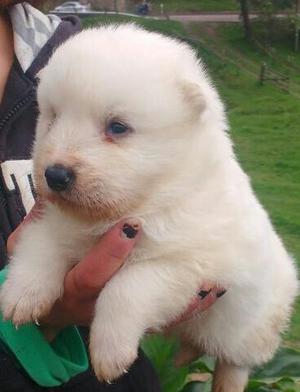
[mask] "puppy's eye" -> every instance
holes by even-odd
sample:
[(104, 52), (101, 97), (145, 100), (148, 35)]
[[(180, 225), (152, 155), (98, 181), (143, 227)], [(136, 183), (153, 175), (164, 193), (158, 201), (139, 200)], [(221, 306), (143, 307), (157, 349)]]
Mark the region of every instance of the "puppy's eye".
[(129, 126), (121, 122), (117, 121), (113, 121), (109, 123), (107, 127), (106, 132), (108, 135), (109, 136), (117, 137), (120, 136), (124, 136), (130, 132), (130, 130)]

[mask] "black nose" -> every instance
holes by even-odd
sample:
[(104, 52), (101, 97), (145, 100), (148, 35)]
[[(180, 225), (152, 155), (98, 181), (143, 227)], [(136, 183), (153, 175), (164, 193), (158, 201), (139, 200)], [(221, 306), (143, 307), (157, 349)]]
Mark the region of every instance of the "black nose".
[(54, 166), (49, 166), (45, 171), (45, 175), (47, 183), (49, 187), (50, 188), (55, 191), (63, 191), (67, 189), (73, 182), (75, 178), (75, 175), (72, 169), (64, 167), (65, 166), (59, 165), (52, 165)]

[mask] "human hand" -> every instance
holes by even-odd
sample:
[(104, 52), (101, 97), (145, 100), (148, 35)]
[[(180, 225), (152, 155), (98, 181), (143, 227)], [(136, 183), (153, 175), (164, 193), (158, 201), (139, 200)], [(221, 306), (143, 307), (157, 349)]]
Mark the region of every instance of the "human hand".
[[(46, 337), (50, 340), (54, 337), (59, 330), (69, 325), (89, 325), (93, 317), (95, 303), (99, 294), (107, 282), (122, 265), (126, 259), (138, 239), (140, 231), (140, 225), (130, 220), (128, 224), (123, 220), (117, 224), (101, 237), (97, 243), (79, 263), (71, 270), (67, 273), (64, 283), (64, 292), (62, 298), (58, 299), (49, 314), (44, 318), (38, 321)], [(38, 202), (27, 216), (22, 223), (10, 236), (8, 240), (7, 247), (9, 254), (13, 251), (15, 245), (24, 226), (33, 220), (40, 218), (43, 213), (43, 202)]]
[(175, 326), (182, 322), (187, 321), (193, 317), (197, 312), (201, 312), (207, 310), (211, 306), (221, 297), (226, 293), (226, 290), (222, 287), (213, 283), (205, 282), (200, 288), (197, 296), (194, 297), (187, 308), (182, 315), (181, 315), (176, 319), (168, 326), (167, 325), (166, 330), (170, 329)]
[[(122, 265), (133, 248), (139, 237), (140, 227), (137, 222), (133, 226), (131, 221), (129, 225), (125, 221), (121, 221), (101, 237), (99, 241), (77, 265), (66, 275), (64, 283), (64, 295), (58, 300), (57, 300), (51, 311), (47, 316), (39, 321), (42, 330), (47, 338), (50, 340), (56, 335), (59, 330), (69, 325), (89, 325), (93, 317), (95, 303), (101, 291), (105, 285), (118, 270)], [(205, 310), (213, 304), (224, 290), (211, 283), (205, 283), (200, 287), (199, 295), (192, 300), (184, 313), (169, 325), (166, 329), (171, 328), (175, 325), (192, 317), (194, 313)], [(8, 252), (11, 253), (24, 226), (31, 221), (40, 218), (43, 212), (43, 202), (38, 202), (30, 212), (19, 227), (10, 235), (7, 245)]]

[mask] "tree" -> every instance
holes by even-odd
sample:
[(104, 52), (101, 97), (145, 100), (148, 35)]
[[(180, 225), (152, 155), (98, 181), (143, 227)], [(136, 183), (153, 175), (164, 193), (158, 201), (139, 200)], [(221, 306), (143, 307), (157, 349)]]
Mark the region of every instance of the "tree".
[(300, 0), (296, 0), (295, 20), (295, 52), (298, 52), (299, 48), (299, 22), (300, 4)]
[(279, 12), (284, 10), (291, 9), (293, 8), (295, 4), (298, 0), (250, 0), (251, 6), (258, 12), (262, 12), (262, 13), (266, 12), (271, 13)]
[(252, 32), (251, 27), (249, 13), (249, 5), (248, 0), (238, 0), (240, 1), (241, 13), (242, 20), (244, 28), (245, 36), (245, 37), (247, 40), (251, 40), (252, 36)]
[(250, 17), (250, 10), (259, 16), (260, 24), (260, 28), (263, 34), (266, 43), (270, 43), (278, 31), (279, 20), (276, 15), (276, 14), (287, 10), (291, 16), (291, 12), (296, 16), (293, 18), (295, 21), (295, 50), (298, 50), (299, 42), (299, 26), (300, 22), (299, 18), (300, 8), (300, 0), (239, 0), (243, 25), (246, 39), (250, 41), (253, 37), (253, 29)]

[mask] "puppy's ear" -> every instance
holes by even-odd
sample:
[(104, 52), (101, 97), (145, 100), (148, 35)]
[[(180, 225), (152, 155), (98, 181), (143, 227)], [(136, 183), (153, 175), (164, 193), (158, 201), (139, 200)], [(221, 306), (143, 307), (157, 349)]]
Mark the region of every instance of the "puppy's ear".
[(195, 116), (198, 116), (205, 110), (206, 106), (206, 101), (204, 95), (201, 93), (200, 88), (197, 84), (189, 81), (181, 81), (180, 84), (180, 88), (185, 102), (190, 108), (192, 112)]

